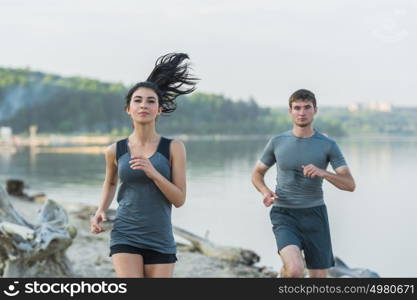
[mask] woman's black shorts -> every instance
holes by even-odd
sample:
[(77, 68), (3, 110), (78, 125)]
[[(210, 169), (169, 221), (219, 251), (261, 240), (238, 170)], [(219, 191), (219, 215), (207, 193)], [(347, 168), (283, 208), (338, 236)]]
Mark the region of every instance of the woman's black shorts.
[(138, 254), (143, 257), (144, 264), (167, 264), (174, 263), (178, 260), (175, 254), (167, 254), (152, 250), (140, 248), (128, 245), (122, 244), (117, 244), (110, 247), (110, 256), (117, 253), (123, 253)]

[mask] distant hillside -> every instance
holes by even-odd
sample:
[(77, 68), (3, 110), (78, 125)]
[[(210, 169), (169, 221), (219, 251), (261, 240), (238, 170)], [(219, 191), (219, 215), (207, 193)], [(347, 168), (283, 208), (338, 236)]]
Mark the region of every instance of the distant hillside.
[(16, 134), (26, 130), (30, 124), (37, 124), (40, 132), (77, 132), (100, 131), (109, 131), (116, 127), (125, 125), (122, 106), (120, 102), (126, 90), (123, 85), (76, 77), (64, 77), (21, 69), (8, 69), (0, 68), (0, 124), (11, 126)]
[[(38, 133), (59, 133), (76, 134), (80, 133), (127, 134), (131, 128), (129, 117), (124, 111), (124, 97), (128, 87), (118, 83), (108, 83), (81, 77), (66, 77), (23, 69), (0, 68), (0, 126), (11, 126), (14, 133), (27, 132), (29, 125), (38, 125)], [(190, 96), (178, 98), (178, 109), (172, 114), (160, 117), (158, 121), (158, 130), (164, 134), (263, 134), (272, 135), (290, 129), (291, 125), (286, 108), (274, 109), (259, 106), (254, 99), (236, 101), (223, 96), (196, 92)], [(396, 108), (390, 113), (364, 111), (352, 113), (343, 108), (320, 107), (319, 114), (315, 122), (315, 127), (331, 136), (342, 136), (348, 134), (374, 134), (417, 135), (417, 108)]]

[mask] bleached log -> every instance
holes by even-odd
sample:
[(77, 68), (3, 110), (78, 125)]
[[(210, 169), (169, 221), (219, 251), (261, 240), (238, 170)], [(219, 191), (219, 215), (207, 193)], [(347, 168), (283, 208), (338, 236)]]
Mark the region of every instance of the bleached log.
[(15, 209), (11, 203), (10, 198), (1, 186), (0, 188), (0, 276), (5, 277), (70, 277), (73, 275), (70, 263), (65, 253), (67, 248), (71, 245), (72, 241), (76, 235), (76, 229), (68, 224), (68, 217), (66, 212), (62, 207), (52, 200), (48, 200), (42, 207), (36, 222), (32, 224), (23, 218)]
[(34, 237), (34, 230), (24, 226), (5, 221), (1, 223), (0, 224), (0, 232), (3, 232), (4, 234), (21, 236), (23, 239), (28, 240), (32, 240)]
[(335, 266), (329, 269), (329, 276), (331, 277), (364, 278), (379, 278), (380, 276), (375, 272), (369, 269), (365, 268), (352, 268), (348, 267), (346, 263), (342, 261), (339, 257), (335, 256)]
[(193, 245), (195, 249), (199, 251), (206, 256), (224, 260), (235, 263), (239, 263), (247, 265), (252, 265), (260, 261), (260, 257), (254, 251), (246, 249), (235, 247), (222, 246), (214, 244), (214, 243), (207, 239), (199, 236), (180, 228), (176, 226), (173, 226), (173, 230), (175, 234), (182, 237), (187, 240)]

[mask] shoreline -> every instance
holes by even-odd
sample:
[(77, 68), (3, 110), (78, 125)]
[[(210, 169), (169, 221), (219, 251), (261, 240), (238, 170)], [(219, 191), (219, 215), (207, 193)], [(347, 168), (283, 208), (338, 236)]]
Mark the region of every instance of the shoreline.
[[(84, 135), (75, 136), (69, 135), (40, 135), (35, 138), (31, 138), (18, 136), (14, 136), (11, 142), (6, 144), (2, 143), (0, 146), (0, 154), (15, 154), (22, 149), (30, 148), (31, 154), (48, 153), (56, 153), (69, 154), (73, 153), (96, 154), (103, 154), (109, 145), (126, 137), (118, 136), (104, 136), (100, 135), (96, 136)], [(178, 139), (185, 142), (194, 141), (211, 141), (215, 142), (228, 141), (252, 141), (267, 140), (273, 135), (225, 135), (217, 134), (215, 135), (172, 135), (171, 138)], [(417, 136), (376, 135), (363, 135), (353, 136), (331, 137), (341, 142), (367, 142), (390, 141), (413, 141), (417, 142)]]
[[(86, 134), (82, 135), (48, 134), (39, 134), (35, 137), (31, 137), (20, 135), (14, 135), (12, 139), (6, 144), (9, 146), (19, 147), (44, 146), (73, 145), (108, 145), (120, 139), (126, 138), (126, 136), (102, 135), (90, 135)], [(253, 140), (266, 139), (271, 135), (252, 134), (248, 135), (242, 134), (214, 134), (200, 135), (178, 134), (169, 135), (170, 138), (179, 139), (183, 141), (212, 141), (235, 140)]]
[[(59, 145), (71, 144), (72, 145), (105, 145), (126, 137), (123, 135), (99, 134), (37, 134), (34, 138), (26, 135), (15, 134), (8, 142), (0, 140), (1, 144), (6, 146), (11, 145), (19, 147), (22, 146)], [(276, 133), (266, 134), (220, 134), (168, 134), (167, 136), (185, 141), (207, 141), (238, 140), (257, 140), (270, 138), (272, 136)], [(369, 134), (356, 134), (341, 136), (332, 136), (332, 138), (343, 139), (371, 139), (375, 140), (390, 139), (417, 139), (417, 135), (403, 135), (385, 134), (371, 133)]]

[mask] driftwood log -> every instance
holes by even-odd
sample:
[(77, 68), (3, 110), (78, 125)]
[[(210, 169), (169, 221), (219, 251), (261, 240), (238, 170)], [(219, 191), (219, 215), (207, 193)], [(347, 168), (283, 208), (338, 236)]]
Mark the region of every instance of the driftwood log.
[[(174, 233), (184, 238), (190, 242), (194, 248), (207, 256), (233, 262), (242, 263), (248, 265), (252, 265), (259, 261), (259, 257), (254, 251), (233, 247), (227, 247), (216, 245), (205, 238), (196, 235), (173, 225)], [(329, 269), (329, 277), (369, 278), (378, 278), (379, 276), (377, 273), (371, 270), (363, 268), (349, 268), (339, 257), (335, 257), (335, 266)], [(308, 271), (305, 266), (305, 273), (304, 277), (308, 276)]]
[(336, 256), (335, 259), (335, 266), (329, 269), (329, 276), (339, 278), (337, 277), (354, 278), (379, 278), (380, 276), (375, 272), (369, 269), (365, 268), (351, 268), (346, 265), (340, 258)]
[(52, 200), (47, 200), (42, 207), (36, 222), (32, 224), (23, 218), (15, 209), (11, 203), (9, 195), (0, 186), (0, 277), (73, 277), (70, 263), (65, 253), (67, 248), (71, 245), (72, 241), (76, 235), (76, 228), (68, 225), (68, 217), (66, 212), (62, 207)]
[[(250, 266), (260, 261), (260, 257), (254, 251), (235, 247), (229, 247), (217, 245), (205, 238), (199, 236), (176, 226), (173, 226), (173, 233), (185, 239), (191, 243), (191, 246), (184, 245), (180, 243), (176, 244), (184, 250), (191, 251), (198, 251), (209, 257), (220, 259), (234, 263), (239, 263)], [(79, 218), (87, 220), (96, 212), (98, 206), (78, 205), (75, 209), (69, 205), (65, 208)], [(106, 213), (109, 222), (103, 222), (103, 226), (107, 229), (110, 229), (115, 218), (116, 211), (112, 209), (108, 209)]]
[(176, 226), (173, 226), (173, 230), (175, 234), (189, 241), (193, 246), (196, 250), (209, 257), (215, 258), (228, 261), (234, 263), (239, 263), (250, 266), (260, 261), (260, 257), (254, 251), (246, 249), (236, 247), (232, 247), (224, 246), (217, 245), (207, 239), (187, 231)]

